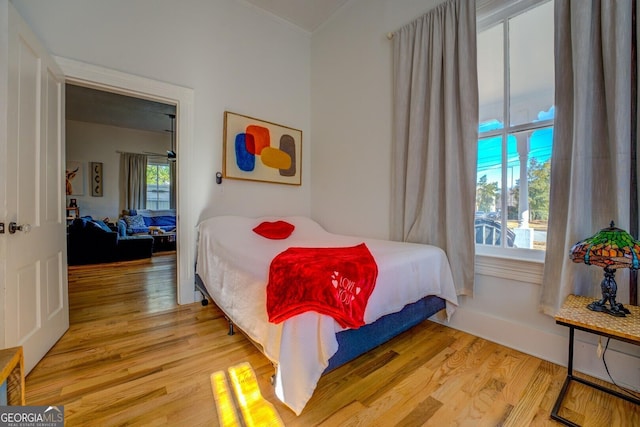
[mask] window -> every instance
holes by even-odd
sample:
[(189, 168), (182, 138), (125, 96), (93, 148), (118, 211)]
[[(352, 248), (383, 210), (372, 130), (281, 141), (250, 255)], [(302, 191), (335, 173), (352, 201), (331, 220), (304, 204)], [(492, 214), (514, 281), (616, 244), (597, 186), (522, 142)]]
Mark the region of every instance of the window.
[(170, 198), (171, 176), (169, 164), (160, 164), (148, 163), (146, 172), (147, 184), (146, 209), (170, 209)]
[(553, 2), (527, 1), (504, 3), (510, 6), (497, 12), (493, 11), (484, 18), (479, 15), (477, 44), (478, 48), (479, 126), (476, 200), (476, 247), (490, 252), (497, 248), (513, 250), (525, 249), (541, 251), (545, 250), (549, 207), (549, 185), (554, 113), (554, 73)]

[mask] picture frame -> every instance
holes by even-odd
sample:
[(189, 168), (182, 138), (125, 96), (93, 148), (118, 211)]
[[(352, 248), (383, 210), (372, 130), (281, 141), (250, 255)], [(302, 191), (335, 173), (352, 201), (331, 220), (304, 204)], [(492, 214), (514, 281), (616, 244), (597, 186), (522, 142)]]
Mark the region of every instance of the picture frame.
[(293, 185), (301, 185), (302, 147), (302, 131), (297, 129), (248, 116), (226, 111), (224, 115), (223, 148), (223, 174), (225, 178)]
[(103, 163), (99, 162), (90, 162), (91, 178), (90, 184), (91, 186), (91, 196), (96, 197), (103, 197), (103, 180), (102, 176), (103, 170)]

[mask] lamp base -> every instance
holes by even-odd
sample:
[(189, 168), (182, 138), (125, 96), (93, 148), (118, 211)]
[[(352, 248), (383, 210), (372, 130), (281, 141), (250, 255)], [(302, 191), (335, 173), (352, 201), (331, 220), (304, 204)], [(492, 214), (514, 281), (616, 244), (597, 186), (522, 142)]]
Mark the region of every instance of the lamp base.
[[(601, 283), (602, 299), (598, 301), (595, 301), (587, 305), (587, 308), (593, 311), (606, 313), (616, 317), (626, 317), (626, 314), (630, 314), (630, 311), (624, 307), (622, 303), (616, 302), (617, 289), (617, 285), (615, 281), (615, 269), (611, 269), (608, 267), (604, 267), (604, 278)], [(607, 307), (607, 302), (609, 303), (609, 307)]]
[(595, 301), (587, 305), (588, 309), (593, 311), (606, 313), (616, 317), (626, 317), (626, 314), (630, 314), (630, 311), (624, 307), (622, 303), (617, 303), (611, 308), (607, 306), (605, 302), (599, 301)]

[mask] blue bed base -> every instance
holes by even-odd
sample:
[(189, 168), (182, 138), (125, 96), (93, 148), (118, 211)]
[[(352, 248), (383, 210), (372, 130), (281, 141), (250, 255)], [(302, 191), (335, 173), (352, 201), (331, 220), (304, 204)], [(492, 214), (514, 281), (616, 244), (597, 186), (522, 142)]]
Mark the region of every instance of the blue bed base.
[(373, 323), (365, 325), (357, 329), (351, 329), (339, 332), (336, 336), (339, 346), (338, 350), (329, 360), (329, 364), (323, 373), (326, 373), (352, 360), (389, 340), (403, 332), (420, 323), (439, 311), (445, 308), (445, 301), (441, 298), (434, 296), (428, 296), (424, 298), (406, 306), (399, 312), (389, 314), (382, 317)]
[[(330, 372), (387, 341), (427, 319), (439, 311), (445, 309), (445, 300), (436, 296), (427, 296), (413, 303), (406, 305), (401, 311), (383, 316), (373, 323), (365, 325), (357, 329), (349, 329), (336, 334), (339, 347), (337, 352), (329, 359), (329, 363), (324, 373)], [(196, 274), (195, 280), (196, 288), (203, 296), (202, 305), (208, 305), (207, 298), (213, 300), (208, 293), (200, 277)], [(229, 334), (233, 334), (233, 325), (231, 319), (227, 319), (229, 323)]]

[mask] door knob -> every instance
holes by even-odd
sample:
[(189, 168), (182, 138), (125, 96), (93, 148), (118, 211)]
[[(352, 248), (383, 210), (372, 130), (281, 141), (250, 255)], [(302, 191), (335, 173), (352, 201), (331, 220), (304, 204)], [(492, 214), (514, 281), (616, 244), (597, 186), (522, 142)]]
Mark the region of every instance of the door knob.
[(22, 231), (26, 233), (28, 233), (31, 229), (31, 225), (29, 224), (19, 225), (14, 222), (10, 222), (9, 225), (9, 234), (13, 234), (17, 231)]

